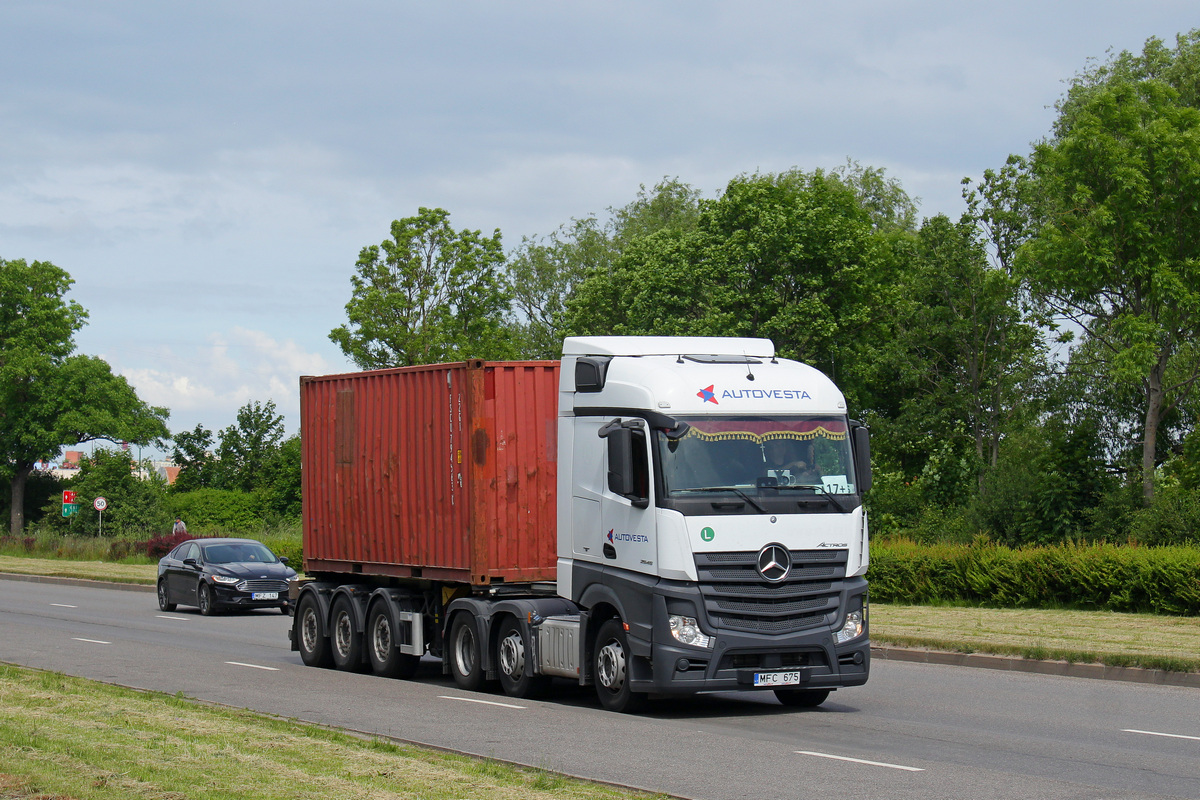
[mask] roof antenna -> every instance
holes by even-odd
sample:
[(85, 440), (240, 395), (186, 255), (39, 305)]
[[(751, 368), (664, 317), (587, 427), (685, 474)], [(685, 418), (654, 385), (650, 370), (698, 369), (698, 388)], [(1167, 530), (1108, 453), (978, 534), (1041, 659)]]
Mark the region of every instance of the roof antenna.
[(675, 363), (679, 364), (683, 364), (684, 362), (682, 354), (677, 354), (677, 360)]
[(755, 377), (751, 370), (750, 363), (750, 359), (748, 355), (743, 350), (743, 356), (744, 356), (747, 369), (747, 380), (754, 381)]

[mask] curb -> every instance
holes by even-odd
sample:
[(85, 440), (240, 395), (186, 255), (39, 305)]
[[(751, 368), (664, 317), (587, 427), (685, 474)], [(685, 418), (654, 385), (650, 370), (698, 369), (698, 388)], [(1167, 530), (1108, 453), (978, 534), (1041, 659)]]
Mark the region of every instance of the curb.
[(1095, 663), (1075, 663), (1060, 661), (1027, 659), (1022, 657), (878, 646), (872, 646), (871, 655), (873, 659), (981, 668), (1077, 678), (1111, 680), (1180, 687), (1200, 688), (1200, 673), (1194, 672), (1183, 673), (1157, 669), (1111, 666)]

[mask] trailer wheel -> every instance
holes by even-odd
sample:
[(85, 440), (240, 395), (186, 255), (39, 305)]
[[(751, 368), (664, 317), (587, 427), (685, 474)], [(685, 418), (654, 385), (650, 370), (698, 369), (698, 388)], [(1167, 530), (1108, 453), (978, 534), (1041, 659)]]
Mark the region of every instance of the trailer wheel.
[(355, 628), (355, 618), (351, 600), (343, 595), (334, 602), (331, 615), (330, 641), (334, 666), (343, 671), (360, 671), (363, 667), (363, 640)]
[(319, 602), (311, 592), (305, 594), (299, 602), (295, 616), (296, 638), (299, 651), (304, 665), (329, 669), (333, 664), (330, 644), (325, 632)]
[(500, 629), (497, 644), (496, 662), (501, 686), (506, 695), (519, 698), (532, 698), (544, 694), (550, 683), (550, 676), (533, 675), (527, 662), (532, 656), (533, 651), (527, 637), (518, 621), (512, 617), (507, 617)]
[(646, 693), (631, 691), (629, 665), (632, 656), (629, 649), (627, 636), (622, 623), (619, 619), (610, 619), (601, 625), (596, 639), (594, 671), (597, 694), (601, 703), (606, 709), (622, 713), (633, 713), (644, 707), (647, 701)]
[(383, 602), (376, 602), (369, 613), (366, 634), (367, 653), (373, 673), (386, 677), (410, 679), (415, 675), (420, 663), (420, 656), (404, 653), (398, 649), (398, 628), (392, 617), (388, 606)]
[(485, 685), (485, 675), (482, 667), (481, 648), (476, 631), (474, 618), (470, 613), (462, 612), (456, 615), (451, 626), (449, 654), (451, 672), (458, 687), (467, 691), (480, 691)]
[(803, 708), (813, 708), (822, 704), (829, 697), (830, 689), (777, 689), (773, 691), (778, 699), (784, 706)]

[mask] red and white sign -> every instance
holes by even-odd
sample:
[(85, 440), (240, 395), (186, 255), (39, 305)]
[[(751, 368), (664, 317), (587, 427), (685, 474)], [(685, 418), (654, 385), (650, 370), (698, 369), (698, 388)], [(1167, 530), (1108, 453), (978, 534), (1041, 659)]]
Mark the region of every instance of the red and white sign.
[(95, 497), (93, 504), (94, 508), (99, 512), (104, 511), (107, 507), (107, 502), (106, 498), (102, 497)]
[(72, 504), (76, 503), (76, 492), (72, 490), (63, 490), (62, 495), (62, 502), (65, 504)]

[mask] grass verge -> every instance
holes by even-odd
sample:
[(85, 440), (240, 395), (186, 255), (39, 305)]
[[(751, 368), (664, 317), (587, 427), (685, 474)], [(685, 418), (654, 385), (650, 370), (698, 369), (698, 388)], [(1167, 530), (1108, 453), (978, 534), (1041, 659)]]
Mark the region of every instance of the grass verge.
[(77, 578), (122, 583), (140, 584), (154, 586), (157, 573), (157, 564), (134, 564), (35, 558), (0, 555), (0, 572), (34, 575)]
[(947, 606), (916, 606), (873, 603), (870, 609), (872, 643), (970, 653), (983, 653), (1079, 663), (1099, 663), (1111, 666), (1134, 667), (1200, 673), (1200, 618), (1093, 611), (1038, 609), (1002, 609)]
[(0, 798), (7, 800), (103, 800), (109, 798), (207, 798), (261, 800), (276, 798), (391, 798), (515, 800), (519, 798), (597, 800), (660, 797), (575, 780), (542, 770), (521, 768), (374, 739), (366, 739), (310, 725), (248, 712), (209, 706), (177, 696), (131, 690), (53, 673), (0, 664)]

